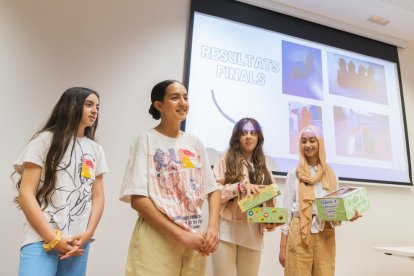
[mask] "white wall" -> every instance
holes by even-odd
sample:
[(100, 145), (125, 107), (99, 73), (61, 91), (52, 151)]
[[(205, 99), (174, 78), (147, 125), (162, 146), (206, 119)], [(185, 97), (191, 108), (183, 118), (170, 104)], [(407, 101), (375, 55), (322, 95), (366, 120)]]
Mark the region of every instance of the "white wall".
[[(103, 218), (96, 234), (97, 241), (92, 248), (89, 261), (88, 275), (123, 275), (129, 240), (136, 216), (129, 206), (118, 201), (118, 195), (128, 154), (128, 147), (138, 133), (155, 125), (148, 113), (150, 90), (155, 83), (168, 78), (183, 79), (187, 29), (189, 10), (189, 0), (116, 1), (106, 0), (39, 1), (19, 0), (0, 0), (0, 127), (1, 131), (0, 160), (1, 175), (0, 208), (2, 248), (0, 252), (1, 266), (0, 275), (16, 275), (18, 262), (22, 215), (11, 201), (17, 193), (9, 176), (12, 172), (12, 165), (24, 144), (43, 123), (62, 92), (67, 88), (74, 85), (94, 88), (101, 93), (101, 114), (98, 138), (105, 150), (111, 173), (105, 177), (106, 195), (106, 207)], [(359, 222), (345, 224), (337, 232), (337, 275), (377, 275), (413, 275), (414, 263), (407, 259), (388, 256), (372, 251), (372, 246), (394, 246), (413, 245), (414, 220), (410, 210), (414, 210), (414, 193), (409, 189), (388, 187), (368, 186), (372, 207)], [(414, 148), (414, 79), (412, 75), (414, 68), (414, 49), (400, 50), (400, 56), (410, 141)], [(280, 230), (266, 236), (266, 244), (262, 259), (261, 275), (283, 275), (277, 260)]]

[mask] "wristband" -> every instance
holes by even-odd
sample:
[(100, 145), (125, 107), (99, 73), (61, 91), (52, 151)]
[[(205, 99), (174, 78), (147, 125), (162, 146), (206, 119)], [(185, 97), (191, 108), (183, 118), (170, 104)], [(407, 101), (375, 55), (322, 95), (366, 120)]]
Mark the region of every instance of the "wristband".
[(62, 238), (62, 234), (60, 230), (53, 230), (56, 236), (55, 237), (52, 241), (48, 243), (44, 243), (42, 246), (43, 248), (46, 252), (50, 251), (60, 242)]

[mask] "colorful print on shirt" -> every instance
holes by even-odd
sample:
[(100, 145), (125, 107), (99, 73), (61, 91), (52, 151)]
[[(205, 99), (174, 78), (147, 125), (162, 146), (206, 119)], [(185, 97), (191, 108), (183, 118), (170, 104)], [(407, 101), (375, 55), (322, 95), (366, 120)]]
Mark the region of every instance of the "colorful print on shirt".
[(87, 178), (90, 179), (95, 180), (95, 166), (94, 162), (89, 156), (85, 155), (86, 156), (82, 156), (81, 165), (81, 177)]
[(202, 222), (201, 209), (204, 195), (203, 178), (200, 160), (200, 156), (197, 152), (186, 149), (179, 149), (169, 148), (166, 152), (158, 148), (150, 159), (153, 160), (151, 171), (152, 184), (149, 188), (155, 205), (162, 211), (175, 223), (185, 229), (191, 231), (197, 231), (201, 226)]
[(196, 155), (190, 151), (189, 150), (181, 149), (179, 151), (182, 164), (183, 168), (195, 168), (195, 165), (193, 164), (197, 163), (198, 160), (194, 160), (196, 159)]

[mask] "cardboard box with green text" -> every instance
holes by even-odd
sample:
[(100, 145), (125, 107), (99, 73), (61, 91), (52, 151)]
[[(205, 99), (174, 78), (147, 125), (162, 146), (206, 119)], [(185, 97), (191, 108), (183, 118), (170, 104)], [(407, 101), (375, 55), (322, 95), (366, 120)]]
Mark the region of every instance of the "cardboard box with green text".
[(369, 202), (366, 187), (342, 187), (336, 191), (319, 198), (316, 198), (315, 201), (317, 209), (319, 219), (323, 220), (332, 221), (346, 221), (351, 219), (354, 215), (356, 210), (360, 213), (364, 212), (369, 209)]

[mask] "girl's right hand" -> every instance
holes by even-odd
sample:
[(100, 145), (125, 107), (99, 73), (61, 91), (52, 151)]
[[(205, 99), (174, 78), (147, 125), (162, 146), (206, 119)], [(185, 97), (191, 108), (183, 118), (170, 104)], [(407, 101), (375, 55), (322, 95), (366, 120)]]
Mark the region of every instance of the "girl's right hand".
[(59, 251), (59, 255), (61, 260), (62, 260), (75, 256), (79, 256), (83, 254), (84, 250), (80, 248), (80, 244), (70, 243), (69, 242), (67, 237), (62, 237), (61, 241), (56, 245), (54, 249), (58, 251)]
[(250, 195), (259, 193), (260, 189), (265, 187), (265, 185), (257, 185), (249, 183), (245, 183), (244, 186), (244, 188), (245, 194)]
[(178, 241), (181, 243), (186, 247), (197, 251), (200, 252), (204, 246), (206, 242), (205, 240), (205, 236), (201, 233), (194, 233), (183, 230), (182, 231), (180, 235), (179, 234)]
[(56, 250), (60, 253), (62, 254), (62, 253), (64, 254), (72, 250), (73, 248), (73, 246), (72, 245), (68, 243), (68, 238), (64, 236), (62, 236), (61, 240), (59, 242), (54, 248)]

